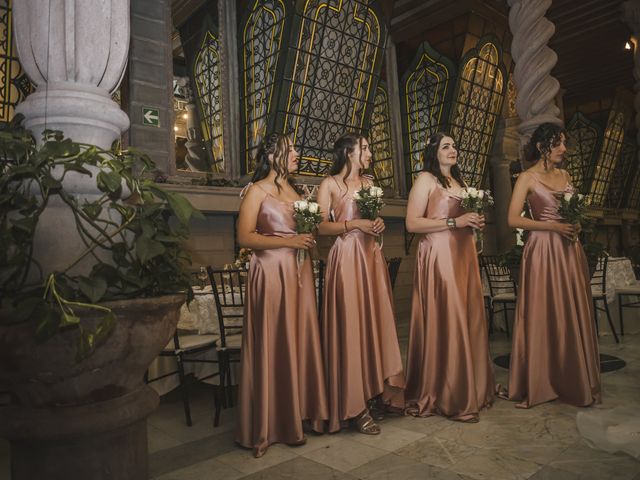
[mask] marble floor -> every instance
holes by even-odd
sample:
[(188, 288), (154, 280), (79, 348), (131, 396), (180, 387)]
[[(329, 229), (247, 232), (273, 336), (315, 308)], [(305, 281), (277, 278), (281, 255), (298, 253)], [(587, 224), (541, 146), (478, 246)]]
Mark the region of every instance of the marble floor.
[[(368, 436), (349, 431), (320, 436), (310, 435), (306, 445), (297, 447), (273, 445), (261, 459), (254, 459), (250, 451), (239, 448), (233, 442), (234, 409), (224, 410), (219, 428), (212, 427), (213, 386), (198, 384), (193, 389), (192, 410), (194, 426), (185, 427), (180, 397), (175, 391), (163, 397), (159, 409), (148, 420), (151, 477), (156, 480), (259, 479), (369, 479), (500, 480), (520, 479), (543, 480), (640, 480), (640, 461), (622, 453), (612, 454), (590, 448), (577, 431), (575, 416), (581, 409), (555, 402), (538, 406), (529, 410), (516, 409), (511, 402), (498, 400), (493, 408), (482, 413), (480, 423), (464, 424), (435, 417), (425, 419), (391, 416), (381, 423), (382, 435)], [(608, 409), (618, 406), (640, 405), (640, 315), (639, 311), (624, 323), (627, 334), (621, 344), (616, 345), (610, 335), (603, 334), (600, 338), (601, 352), (620, 357), (628, 363), (625, 368), (603, 375), (604, 404), (592, 408)], [(492, 357), (509, 352), (510, 343), (503, 334), (494, 334), (491, 340)], [(8, 446), (3, 440), (0, 444), (0, 479), (8, 478)], [(496, 366), (498, 382), (506, 383), (507, 370)], [(400, 325), (400, 345), (406, 345), (406, 325)], [(604, 330), (607, 322), (600, 322)]]

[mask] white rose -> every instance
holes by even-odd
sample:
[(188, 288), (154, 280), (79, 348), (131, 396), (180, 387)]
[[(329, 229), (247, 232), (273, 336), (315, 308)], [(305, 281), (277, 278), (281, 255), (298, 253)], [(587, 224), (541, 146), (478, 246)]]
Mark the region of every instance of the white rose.
[(479, 190), (477, 195), (479, 199), (483, 199), (483, 198), (485, 194), (486, 193), (482, 190)]
[(318, 212), (319, 208), (319, 206), (317, 203), (313, 202), (309, 202), (308, 207), (309, 212), (314, 214)]
[(307, 201), (303, 200), (299, 200), (294, 202), (294, 208), (299, 211), (306, 210), (308, 209), (308, 205)]
[(578, 194), (578, 200), (581, 201), (584, 199), (584, 195), (582, 194)]
[(565, 193), (563, 197), (565, 202), (570, 202), (572, 197), (572, 194), (570, 193)]
[(358, 200), (362, 199), (361, 198), (360, 194), (358, 192), (354, 192), (353, 197), (353, 199)]
[(466, 188), (461, 191), (461, 198), (465, 199), (469, 198), (469, 193)]
[(379, 197), (378, 198), (383, 196), (383, 192), (382, 188), (373, 186), (371, 189), (371, 192), (372, 196), (377, 197)]
[(471, 186), (468, 190), (469, 196), (473, 197), (477, 197), (478, 195), (478, 191), (476, 188), (472, 187)]

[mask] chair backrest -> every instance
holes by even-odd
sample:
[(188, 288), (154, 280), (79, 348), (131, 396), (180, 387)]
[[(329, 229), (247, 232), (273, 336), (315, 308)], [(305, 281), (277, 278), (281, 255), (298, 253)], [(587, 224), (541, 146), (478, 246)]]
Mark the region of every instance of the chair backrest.
[(488, 282), (490, 295), (492, 297), (498, 294), (510, 293), (516, 295), (516, 286), (508, 267), (500, 265), (499, 257), (491, 255), (480, 255), (480, 261), (481, 267), (485, 273)]
[(608, 265), (608, 255), (601, 255), (597, 261), (595, 270), (592, 276), (590, 281), (593, 293), (602, 294), (606, 294), (606, 280)]
[(393, 257), (395, 258), (386, 259), (390, 280), (392, 291), (394, 287), (397, 277), (402, 259), (401, 257)]
[(318, 315), (320, 316), (322, 307), (324, 286), (325, 269), (326, 265), (324, 260), (319, 259), (313, 261), (313, 269), (316, 288), (316, 295)]
[(226, 337), (230, 334), (238, 334), (242, 332), (242, 321), (244, 314), (244, 310), (246, 294), (247, 274), (247, 270), (243, 268), (233, 269), (214, 269), (208, 265), (206, 269), (211, 284), (216, 306), (220, 332), (220, 347), (226, 348)]

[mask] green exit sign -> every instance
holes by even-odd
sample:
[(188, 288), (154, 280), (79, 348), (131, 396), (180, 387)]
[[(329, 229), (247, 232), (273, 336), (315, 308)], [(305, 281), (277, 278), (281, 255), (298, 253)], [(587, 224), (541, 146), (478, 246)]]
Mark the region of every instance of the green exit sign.
[(143, 125), (146, 125), (158, 127), (160, 126), (159, 115), (159, 109), (155, 108), (147, 107), (143, 107)]

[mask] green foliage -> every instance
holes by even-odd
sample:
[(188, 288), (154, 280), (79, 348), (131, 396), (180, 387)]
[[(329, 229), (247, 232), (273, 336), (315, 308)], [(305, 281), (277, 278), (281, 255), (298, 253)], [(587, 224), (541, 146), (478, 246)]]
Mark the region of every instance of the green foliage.
[[(44, 143), (38, 147), (29, 132), (22, 128), (18, 117), (10, 124), (0, 128), (0, 308), (3, 312), (0, 323), (35, 321), (37, 338), (45, 340), (63, 329), (76, 328), (79, 333), (78, 359), (86, 358), (108, 335), (116, 321), (113, 311), (98, 304), (110, 300), (160, 296), (166, 294), (185, 292), (191, 297), (190, 278), (187, 268), (191, 258), (182, 243), (188, 236), (188, 223), (192, 217), (201, 217), (201, 213), (180, 195), (163, 189), (144, 176), (155, 167), (148, 155), (133, 148), (123, 151), (116, 144), (108, 151), (94, 146), (75, 143), (58, 131), (44, 131)], [(60, 272), (44, 272), (33, 258), (33, 240), (40, 216), (53, 196), (60, 198), (74, 216), (77, 230), (87, 248)], [(93, 177), (101, 194), (95, 201), (81, 200), (65, 189), (65, 179), (72, 175)], [(85, 328), (78, 310), (92, 309), (101, 312), (101, 320), (93, 332)], [(87, 276), (72, 274), (72, 267), (88, 256), (93, 257), (93, 267)], [(127, 190), (131, 196), (122, 198)]]

